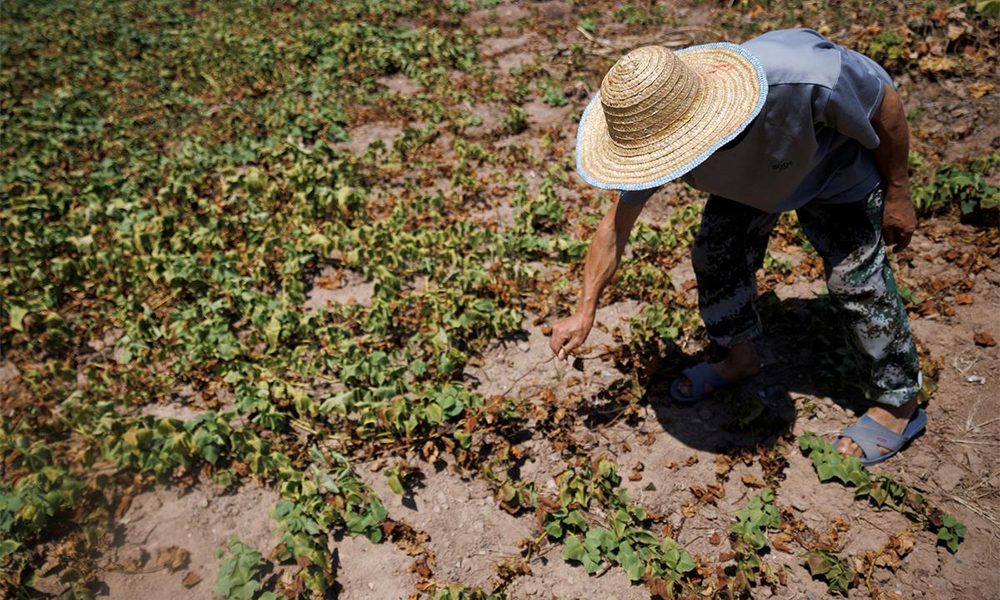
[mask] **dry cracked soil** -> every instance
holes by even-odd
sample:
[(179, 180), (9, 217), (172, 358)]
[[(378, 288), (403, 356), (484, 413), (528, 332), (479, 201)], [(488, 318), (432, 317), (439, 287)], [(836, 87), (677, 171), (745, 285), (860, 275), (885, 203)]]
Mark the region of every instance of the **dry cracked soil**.
[[(969, 527), (959, 553), (950, 555), (927, 531), (916, 531), (916, 546), (898, 570), (877, 568), (872, 578), (880, 589), (908, 598), (1000, 599), (1000, 469), (1000, 373), (997, 348), (975, 342), (986, 334), (1000, 340), (1000, 274), (995, 265), (969, 275), (948, 254), (974, 252), (983, 239), (976, 229), (947, 216), (922, 222), (911, 248), (896, 260), (900, 281), (908, 287), (965, 276), (973, 280), (969, 293), (959, 299), (945, 286), (937, 298), (949, 308), (911, 313), (914, 332), (928, 355), (939, 361), (938, 390), (927, 408), (930, 429), (906, 450), (877, 468), (923, 493)], [(201, 482), (190, 489), (156, 488), (135, 497), (118, 524), (115, 547), (102, 559), (102, 597), (119, 600), (213, 599), (217, 562), (211, 553), (234, 535), (267, 555), (279, 540), (269, 514), (277, 498), (276, 492), (250, 484), (228, 491)], [(574, 432), (581, 448), (612, 456), (626, 473), (641, 462), (640, 477), (624, 482), (634, 500), (666, 515), (681, 531), (677, 540), (695, 554), (716, 555), (721, 551), (712, 541), (725, 534), (749, 492), (741, 483), (742, 475), (760, 477), (757, 467), (737, 467), (716, 504), (703, 507), (693, 518), (682, 518), (678, 508), (693, 499), (689, 488), (713, 482), (715, 457), (721, 449), (745, 442), (745, 434), (729, 430), (733, 401), (712, 398), (690, 408), (673, 405), (662, 387), (653, 387), (638, 419), (589, 427), (581, 423)], [(382, 499), (391, 516), (427, 534), (437, 579), (489, 587), (498, 581), (496, 564), (520, 555), (522, 540), (536, 538), (540, 530), (532, 514), (511, 515), (498, 507), (487, 484), (445, 460), (429, 463), (410, 457), (421, 477), (402, 497), (391, 492), (378, 463), (356, 465), (362, 478)], [(787, 237), (772, 244), (773, 255), (788, 262), (794, 276), (760, 284), (773, 298), (764, 314), (768, 335), (760, 344), (766, 366), (754, 382), (734, 394), (737, 402), (756, 396), (765, 411), (783, 419), (792, 434), (814, 431), (832, 439), (865, 408), (855, 395), (824, 392), (811, 363), (810, 312), (824, 286), (806, 251)], [(584, 361), (581, 368), (551, 360), (545, 328), (555, 319), (527, 315), (520, 334), (493, 343), (464, 375), (483, 395), (514, 394), (544, 405), (549, 394), (595, 401), (611, 382), (627, 375), (609, 357)], [(482, 56), (499, 78), (525, 63), (536, 63), (555, 75), (568, 68), (563, 57), (569, 44), (588, 44), (599, 57), (603, 51), (565, 21), (577, 22), (578, 10), (571, 2), (547, 1), (478, 9), (464, 17), (463, 26), (482, 34)], [(835, 483), (819, 484), (810, 461), (794, 450), (778, 490), (778, 504), (820, 530), (837, 518), (847, 522), (841, 554), (848, 557), (879, 548), (890, 535), (908, 526), (904, 517), (854, 501), (851, 490)], [(394, 544), (330, 537), (337, 564), (337, 599), (397, 600), (416, 594), (410, 557)], [(513, 600), (548, 600), (554, 597), (631, 600), (650, 598), (645, 588), (631, 584), (619, 568), (594, 577), (562, 559), (557, 545), (530, 558), (530, 572), (516, 578), (506, 591)], [(504, 108), (480, 103), (469, 110), (482, 121), (465, 133), (491, 148), (516, 143), (528, 146), (543, 135), (571, 148), (576, 128), (570, 113), (579, 114), (593, 88), (580, 91), (567, 85), (568, 106), (553, 108), (534, 96), (526, 101), (528, 129), (511, 137), (500, 132)], [(567, 456), (540, 432), (520, 439), (519, 477), (551, 492), (554, 477), (567, 467)], [(373, 286), (357, 274), (327, 270), (317, 275), (303, 310), (320, 310), (328, 302), (366, 304)], [(628, 340), (628, 322), (643, 306), (637, 301), (619, 301), (603, 307), (588, 346), (595, 356)], [(776, 551), (768, 557), (785, 565), (788, 583), (773, 598), (826, 598), (826, 585), (810, 577), (798, 557)], [(356, 124), (341, 149), (360, 154), (375, 140), (390, 146), (402, 130), (402, 124), (375, 121)], [(653, 198), (642, 219), (663, 223), (687, 202), (684, 191), (670, 187)], [(927, 115), (948, 98), (935, 82), (910, 83), (905, 102)], [(146, 411), (186, 419), (204, 409), (198, 398), (175, 397)], [(672, 271), (674, 284), (692, 304), (696, 296), (690, 262), (682, 261)], [(502, 197), (472, 216), (503, 228), (511, 208)], [(409, 96), (421, 93), (422, 86), (400, 74), (379, 81), (390, 93)], [(665, 381), (704, 347), (697, 339), (679, 350), (683, 359), (661, 365)], [(189, 553), (177, 569), (156, 567), (157, 551), (173, 546)], [(582, 182), (572, 181), (557, 193), (580, 200), (589, 197)], [(676, 8), (694, 23), (701, 5)], [(869, 596), (864, 584), (850, 590), (851, 600)], [(548, 265), (552, 281), (573, 275)], [(770, 589), (758, 587), (754, 597), (772, 597)], [(954, 152), (976, 152), (959, 144)], [(554, 29), (562, 36), (542, 35)]]

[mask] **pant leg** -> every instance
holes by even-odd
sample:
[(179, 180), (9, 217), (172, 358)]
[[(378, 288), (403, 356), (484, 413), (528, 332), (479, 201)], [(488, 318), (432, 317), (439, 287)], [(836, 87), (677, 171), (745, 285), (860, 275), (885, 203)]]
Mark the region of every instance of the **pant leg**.
[(869, 399), (892, 406), (901, 406), (919, 392), (922, 382), (918, 356), (903, 301), (899, 296), (893, 273), (887, 259), (881, 232), (885, 191), (880, 187), (863, 200), (835, 205), (808, 204), (797, 211), (799, 220), (807, 236), (823, 260), (830, 295), (845, 319), (855, 346), (870, 365), (867, 385)]
[(700, 313), (709, 337), (720, 346), (730, 347), (759, 336), (761, 332), (761, 322), (756, 310), (757, 291), (756, 271), (762, 264), (769, 237), (779, 217), (715, 195), (709, 197), (692, 250), (692, 261), (698, 285)]

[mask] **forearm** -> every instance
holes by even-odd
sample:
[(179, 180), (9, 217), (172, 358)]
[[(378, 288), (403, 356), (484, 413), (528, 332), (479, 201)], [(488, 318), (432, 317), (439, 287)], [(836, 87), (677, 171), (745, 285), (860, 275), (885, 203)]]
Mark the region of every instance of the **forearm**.
[(881, 142), (874, 152), (877, 166), (888, 189), (894, 188), (908, 191), (909, 182), (908, 173), (909, 138), (907, 122), (899, 94), (888, 84), (883, 100), (873, 117), (872, 123)]
[(584, 272), (583, 287), (577, 305), (577, 313), (595, 314), (601, 293), (613, 277), (625, 248), (634, 222), (642, 207), (617, 204), (602, 220), (598, 226), (587, 254)]
[(592, 240), (586, 259), (582, 291), (577, 303), (577, 312), (592, 314), (596, 313), (599, 297), (612, 278), (620, 259), (620, 254), (618, 250), (617, 237), (614, 232), (613, 224), (608, 226), (606, 216), (599, 226)]

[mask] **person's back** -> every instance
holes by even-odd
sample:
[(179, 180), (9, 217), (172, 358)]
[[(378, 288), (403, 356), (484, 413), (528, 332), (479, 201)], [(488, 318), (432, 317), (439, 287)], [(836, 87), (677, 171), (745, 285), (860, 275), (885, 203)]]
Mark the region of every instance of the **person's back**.
[(767, 75), (768, 95), (763, 109), (748, 129), (741, 142), (734, 147), (716, 152), (703, 163), (684, 176), (683, 180), (698, 189), (737, 201), (768, 212), (792, 210), (810, 201), (842, 202), (854, 200), (877, 185), (880, 177), (870, 149), (878, 146), (878, 138), (870, 124), (871, 115), (881, 102), (885, 84), (892, 81), (883, 69), (868, 58), (835, 45), (813, 30), (797, 29), (770, 32), (743, 44), (761, 63)]

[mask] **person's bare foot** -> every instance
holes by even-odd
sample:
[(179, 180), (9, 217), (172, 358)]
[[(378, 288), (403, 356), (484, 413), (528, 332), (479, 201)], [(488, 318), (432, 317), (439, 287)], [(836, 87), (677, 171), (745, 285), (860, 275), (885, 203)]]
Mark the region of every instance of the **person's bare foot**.
[[(710, 364), (719, 375), (728, 381), (738, 381), (754, 375), (760, 370), (760, 359), (754, 348), (752, 341), (747, 341), (730, 348), (725, 359), (720, 362)], [(692, 396), (692, 386), (690, 380), (682, 376), (678, 384), (678, 390), (681, 396), (688, 397)], [(715, 389), (706, 382), (704, 392), (709, 393)]]
[[(916, 410), (918, 403), (916, 397), (900, 407), (895, 407), (884, 405), (876, 405), (871, 407), (866, 414), (881, 425), (898, 434), (903, 433), (911, 417)], [(852, 439), (845, 437), (840, 439), (837, 448), (838, 452), (845, 457), (854, 455), (864, 458), (864, 451)], [(880, 447), (882, 454), (887, 454), (891, 450)]]

